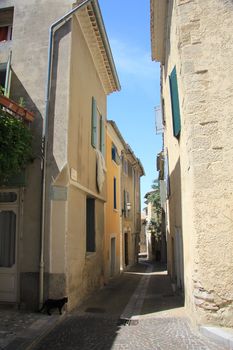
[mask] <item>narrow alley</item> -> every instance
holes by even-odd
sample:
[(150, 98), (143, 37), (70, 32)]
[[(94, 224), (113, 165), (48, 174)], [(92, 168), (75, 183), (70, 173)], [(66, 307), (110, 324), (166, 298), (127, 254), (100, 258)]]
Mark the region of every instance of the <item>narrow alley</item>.
[(181, 297), (173, 293), (169, 279), (163, 266), (145, 261), (141, 261), (138, 265), (114, 279), (106, 286), (86, 300), (76, 311), (67, 315), (62, 322), (33, 347), (34, 350), (69, 350), (115, 349), (141, 349), (180, 350), (184, 349), (207, 350), (224, 350), (205, 338), (192, 328), (185, 314)]

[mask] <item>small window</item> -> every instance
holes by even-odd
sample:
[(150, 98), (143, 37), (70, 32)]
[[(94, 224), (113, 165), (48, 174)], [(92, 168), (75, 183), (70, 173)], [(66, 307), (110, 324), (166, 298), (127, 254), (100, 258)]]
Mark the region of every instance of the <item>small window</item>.
[(17, 194), (14, 192), (0, 192), (0, 203), (5, 203), (16, 202), (17, 198)]
[(118, 166), (120, 163), (120, 157), (117, 150), (116, 145), (115, 147), (114, 143), (112, 143), (111, 154), (112, 152), (112, 159)]
[(95, 238), (95, 199), (91, 198), (87, 198), (86, 201), (86, 251), (89, 252), (94, 252), (96, 251)]
[(5, 88), (6, 76), (6, 71), (7, 65), (5, 62), (4, 64), (0, 64), (0, 86), (3, 88)]
[(0, 42), (3, 42), (12, 40), (12, 34), (13, 16), (13, 8), (8, 8), (0, 10), (0, 24), (1, 22), (0, 29)]
[(114, 209), (117, 209), (117, 184), (116, 177), (114, 177), (113, 182), (113, 201)]

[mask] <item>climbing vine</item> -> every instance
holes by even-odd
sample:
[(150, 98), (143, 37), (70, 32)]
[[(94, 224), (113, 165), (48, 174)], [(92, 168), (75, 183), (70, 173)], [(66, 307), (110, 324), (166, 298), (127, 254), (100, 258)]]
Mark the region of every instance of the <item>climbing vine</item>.
[(0, 182), (5, 182), (12, 176), (21, 172), (26, 166), (32, 156), (32, 138), (31, 133), (29, 129), (22, 120), (16, 118), (6, 112), (1, 110), (0, 113)]

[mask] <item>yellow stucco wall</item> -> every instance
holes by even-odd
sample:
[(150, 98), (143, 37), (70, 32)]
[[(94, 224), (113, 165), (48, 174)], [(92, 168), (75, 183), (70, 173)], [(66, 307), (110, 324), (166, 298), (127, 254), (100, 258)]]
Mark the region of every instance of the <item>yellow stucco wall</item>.
[[(113, 271), (111, 271), (111, 239), (115, 237), (116, 249), (115, 269), (114, 274), (120, 273), (120, 260), (121, 228), (121, 201), (120, 197), (121, 193), (120, 189), (121, 183), (121, 165), (117, 165), (112, 159), (112, 142), (116, 146), (119, 154), (121, 153), (121, 150), (117, 144), (116, 140), (110, 132), (108, 127), (106, 149), (107, 175), (107, 192), (106, 215), (106, 225), (105, 240), (104, 249), (105, 275), (106, 281), (112, 274), (113, 276)], [(114, 209), (114, 176), (116, 179), (116, 209)]]

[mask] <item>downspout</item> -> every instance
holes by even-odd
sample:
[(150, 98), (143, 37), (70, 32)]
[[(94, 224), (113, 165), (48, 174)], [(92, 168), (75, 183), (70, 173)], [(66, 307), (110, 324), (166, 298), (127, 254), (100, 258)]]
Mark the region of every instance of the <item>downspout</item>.
[(42, 140), (42, 188), (41, 219), (41, 229), (40, 252), (39, 279), (39, 306), (43, 305), (44, 292), (43, 294), (44, 286), (44, 251), (45, 229), (45, 214), (46, 184), (47, 151), (48, 143), (48, 126), (49, 108), (50, 96), (51, 76), (52, 64), (53, 42), (53, 35), (57, 26), (65, 24), (75, 12), (87, 5), (94, 0), (85, 0), (80, 4), (75, 7), (51, 25), (49, 31), (48, 61), (47, 66), (46, 94), (45, 103), (45, 111), (43, 127)]

